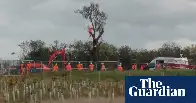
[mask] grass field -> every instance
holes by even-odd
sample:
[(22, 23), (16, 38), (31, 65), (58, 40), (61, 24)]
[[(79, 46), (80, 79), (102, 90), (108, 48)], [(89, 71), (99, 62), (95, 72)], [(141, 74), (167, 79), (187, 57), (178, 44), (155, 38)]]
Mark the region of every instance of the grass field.
[(47, 72), (43, 73), (29, 74), (22, 76), (1, 76), (0, 81), (0, 91), (1, 93), (0, 102), (5, 103), (3, 102), (12, 103), (25, 103), (23, 102), (30, 103), (38, 102), (45, 103), (72, 103), (97, 103), (94, 101), (105, 103), (114, 103), (120, 101), (124, 102), (124, 80), (125, 76), (196, 76), (196, 70), (161, 70), (159, 71), (128, 71), (120, 72), (116, 71), (94, 72), (83, 71), (61, 72)]
[[(122, 72), (116, 71), (109, 71), (101, 72), (93, 71), (95, 72), (81, 71), (72, 71), (71, 74), (72, 80), (79, 80), (88, 79), (92, 81), (96, 81), (98, 80), (103, 81), (101, 80), (108, 81), (115, 81), (124, 80), (125, 76), (164, 76), (162, 75), (167, 76), (196, 76), (196, 70), (169, 70), (151, 71), (141, 71), (137, 70), (139, 71), (126, 71)], [(49, 73), (39, 74), (31, 74), (26, 77), (28, 77), (40, 79), (47, 78), (58, 77), (67, 76), (65, 77), (70, 77), (70, 75), (69, 73), (61, 72), (53, 73), (55, 72), (47, 72)]]

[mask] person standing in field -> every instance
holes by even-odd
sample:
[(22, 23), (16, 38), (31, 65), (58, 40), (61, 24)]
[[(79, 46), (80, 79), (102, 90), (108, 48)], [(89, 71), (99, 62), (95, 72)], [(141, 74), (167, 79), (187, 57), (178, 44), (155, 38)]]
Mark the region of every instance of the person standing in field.
[(83, 68), (82, 64), (79, 62), (77, 65), (78, 70), (82, 70)]
[(140, 68), (141, 72), (144, 68), (144, 65), (141, 65)]
[(56, 72), (58, 71), (58, 67), (57, 63), (56, 63), (53, 68), (53, 71)]
[(132, 70), (136, 70), (137, 68), (136, 64), (132, 64)]
[(121, 64), (121, 62), (118, 67), (118, 70), (121, 72), (123, 72), (123, 68)]
[(89, 66), (89, 70), (92, 71), (94, 70), (94, 64), (90, 63)]
[(29, 61), (26, 65), (27, 70), (25, 71), (29, 72), (31, 68), (31, 63)]
[(66, 64), (66, 69), (67, 71), (71, 71), (72, 69), (72, 67), (70, 63), (69, 62), (67, 66)]
[(105, 71), (105, 67), (104, 63), (101, 63), (101, 71)]

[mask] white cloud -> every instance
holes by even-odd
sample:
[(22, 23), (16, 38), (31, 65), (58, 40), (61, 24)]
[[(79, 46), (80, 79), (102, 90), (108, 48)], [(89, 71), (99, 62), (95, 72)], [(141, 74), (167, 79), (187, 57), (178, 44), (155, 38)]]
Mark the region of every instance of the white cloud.
[(164, 43), (169, 42), (174, 42), (181, 45), (182, 48), (188, 46), (189, 45), (196, 44), (196, 41), (193, 41), (189, 39), (183, 38), (179, 39), (178, 39), (170, 41), (165, 40), (163, 41), (156, 41), (156, 40), (152, 42), (150, 41), (146, 43), (145, 47), (148, 49), (157, 49), (161, 47)]
[(0, 28), (1, 26), (5, 27), (3, 26), (8, 26), (10, 23), (10, 18), (8, 14), (7, 15), (6, 11), (1, 11), (0, 9)]
[(189, 39), (183, 38), (182, 39), (174, 40), (175, 43), (180, 44), (181, 44), (182, 47), (184, 47), (188, 45), (195, 44), (196, 44), (196, 41), (193, 41)]
[[(164, 42), (169, 41), (174, 41), (182, 45), (182, 46), (194, 43), (196, 43), (196, 37), (195, 33), (196, 23), (196, 14), (195, 10), (196, 8), (196, 4), (194, 0), (112, 0), (96, 0), (100, 5), (102, 9), (109, 15), (103, 39), (118, 46), (126, 44), (132, 46), (132, 48), (157, 48), (161, 46)], [(82, 18), (82, 16), (74, 13), (74, 9), (75, 10), (82, 7), (80, 6), (86, 5), (90, 2), (95, 0), (19, 0), (15, 1), (11, 0), (0, 0), (0, 32), (1, 30), (0, 39), (0, 44), (3, 49), (0, 53), (0, 58), (7, 59), (12, 59), (16, 57), (10, 55), (10, 52), (16, 51), (17, 53), (19, 50), (17, 44), (24, 40), (39, 39), (43, 39), (46, 43), (50, 43), (54, 40), (59, 40), (65, 42), (71, 42), (75, 40), (88, 40), (88, 35), (86, 31), (84, 31), (84, 27), (88, 22)]]

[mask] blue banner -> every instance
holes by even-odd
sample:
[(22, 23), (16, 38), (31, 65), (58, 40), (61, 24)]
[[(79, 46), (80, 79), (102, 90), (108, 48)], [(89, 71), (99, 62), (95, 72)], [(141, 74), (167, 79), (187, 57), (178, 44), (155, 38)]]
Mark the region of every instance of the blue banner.
[(127, 76), (125, 79), (125, 103), (196, 103), (196, 76)]

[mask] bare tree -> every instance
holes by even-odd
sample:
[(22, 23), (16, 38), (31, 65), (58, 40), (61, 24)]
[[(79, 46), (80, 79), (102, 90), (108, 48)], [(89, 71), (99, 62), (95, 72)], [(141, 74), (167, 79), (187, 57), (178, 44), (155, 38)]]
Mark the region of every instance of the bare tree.
[(54, 50), (58, 50), (66, 48), (68, 45), (66, 43), (62, 43), (57, 40), (56, 40), (52, 43), (54, 44), (50, 44), (50, 49)]
[(91, 50), (91, 54), (93, 58), (93, 61), (97, 61), (97, 47), (99, 47), (102, 42), (101, 39), (103, 35), (104, 31), (104, 26), (106, 23), (107, 18), (107, 14), (104, 12), (100, 10), (99, 5), (99, 4), (94, 3), (90, 3), (90, 5), (89, 6), (85, 6), (81, 9), (76, 10), (75, 13), (78, 13), (82, 15), (85, 19), (89, 20), (92, 26), (93, 33), (92, 31), (90, 34), (92, 38), (93, 44), (93, 49)]
[[(38, 50), (45, 47), (45, 42), (41, 40), (31, 40), (29, 41), (24, 41), (18, 45), (21, 49), (22, 51), (21, 50), (22, 53), (20, 57), (22, 59), (23, 59), (28, 56), (29, 56), (30, 53), (34, 53), (40, 51)], [(16, 54), (14, 52), (13, 51), (12, 55)]]
[[(23, 59), (24, 59), (26, 54), (27, 56), (30, 51), (30, 45), (29, 47), (30, 43), (29, 41), (24, 41), (18, 45), (21, 49), (22, 51), (21, 50), (22, 54), (20, 54), (20, 58)], [(14, 54), (14, 53), (13, 52), (13, 54)]]
[(60, 45), (58, 40), (55, 40), (52, 45), (51, 43), (50, 45), (53, 51), (54, 50), (58, 50), (59, 49), (59, 45)]

